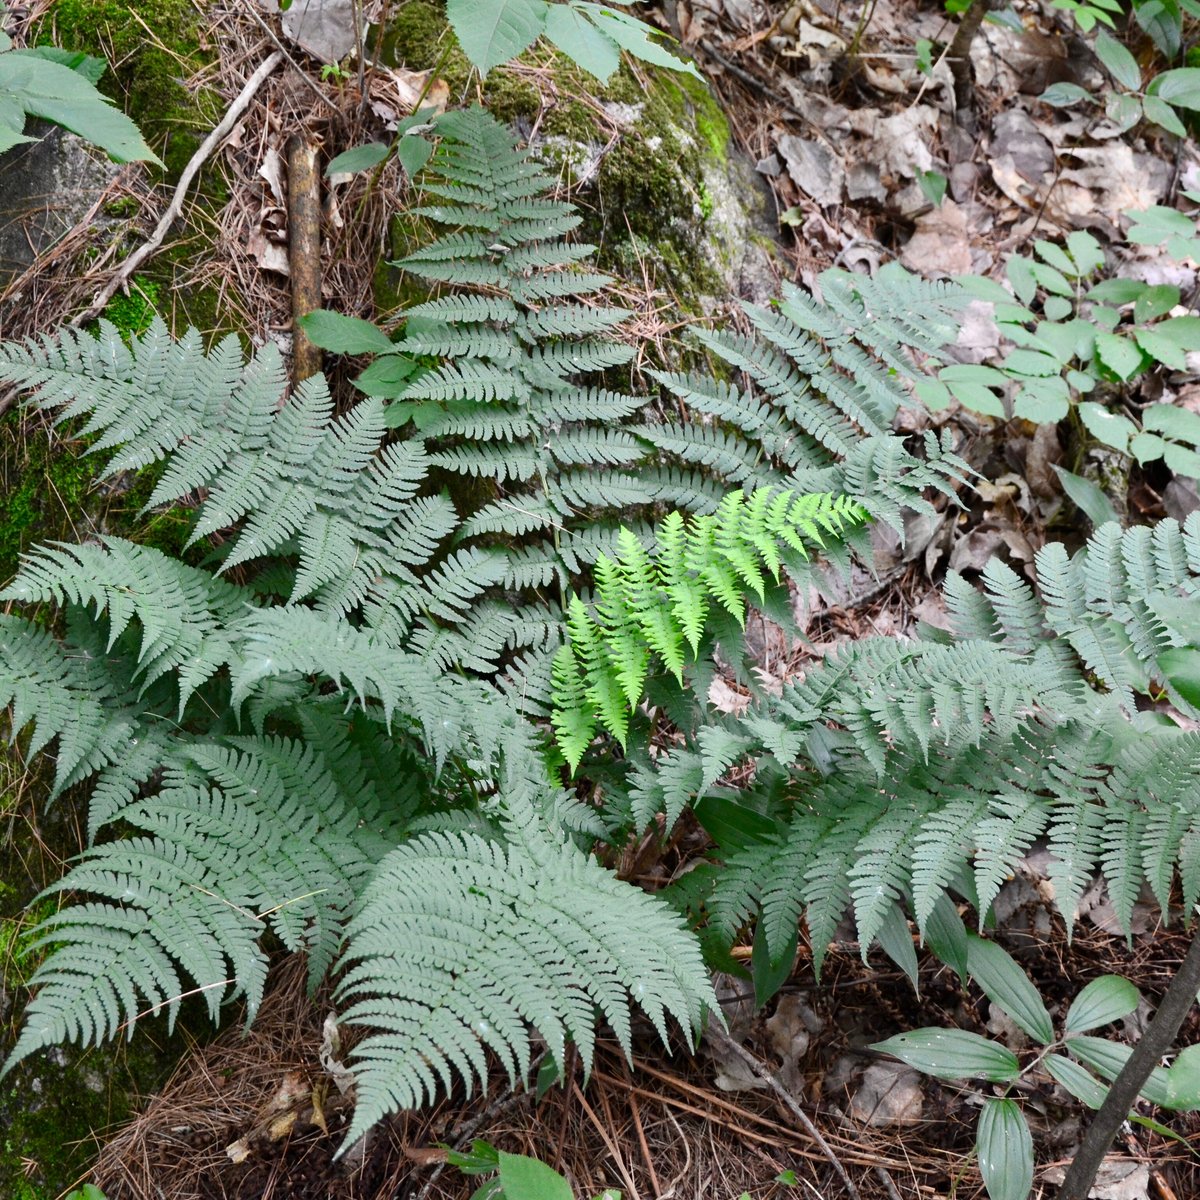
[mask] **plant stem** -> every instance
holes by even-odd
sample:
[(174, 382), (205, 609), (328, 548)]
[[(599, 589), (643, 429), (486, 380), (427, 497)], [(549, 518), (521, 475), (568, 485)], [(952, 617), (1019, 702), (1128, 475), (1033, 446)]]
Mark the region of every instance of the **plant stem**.
[(1194, 934), (1186, 955), (1153, 1017), (1088, 1128), (1078, 1152), (1067, 1171), (1055, 1200), (1085, 1200), (1105, 1155), (1152, 1070), (1172, 1045), (1200, 989), (1200, 928)]
[(970, 57), (970, 49), (984, 17), (990, 6), (989, 0), (971, 0), (971, 4), (963, 14), (947, 52), (947, 57), (953, 77), (956, 107), (956, 117), (959, 124), (973, 134), (975, 125), (974, 102), (974, 77)]

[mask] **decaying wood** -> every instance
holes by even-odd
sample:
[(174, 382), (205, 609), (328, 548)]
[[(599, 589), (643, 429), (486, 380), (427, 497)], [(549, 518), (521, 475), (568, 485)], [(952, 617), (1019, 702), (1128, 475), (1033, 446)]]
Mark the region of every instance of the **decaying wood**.
[(299, 327), (299, 318), (321, 306), (321, 298), (320, 185), (315, 147), (302, 136), (290, 138), (287, 149), (288, 187), (288, 240), (293, 322), (293, 379), (294, 385), (321, 371), (321, 352)]

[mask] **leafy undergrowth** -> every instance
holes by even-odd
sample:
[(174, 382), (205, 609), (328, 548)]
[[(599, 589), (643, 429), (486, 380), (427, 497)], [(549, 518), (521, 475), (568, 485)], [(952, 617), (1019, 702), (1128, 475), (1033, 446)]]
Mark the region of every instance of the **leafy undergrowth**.
[[(444, 1168), (443, 1144), (466, 1148), (474, 1138), (549, 1162), (565, 1174), (580, 1197), (618, 1187), (626, 1197), (667, 1195), (760, 1200), (841, 1193), (830, 1163), (778, 1099), (718, 1054), (658, 1054), (648, 1037), (630, 1069), (615, 1043), (603, 1043), (586, 1089), (576, 1070), (567, 1086), (507, 1096), (501, 1071), (487, 1096), (452, 1095), (429, 1112), (407, 1114), (380, 1127), (350, 1162), (333, 1162), (350, 1109), (316, 1061), (323, 1011), (305, 1000), (301, 962), (281, 974), (249, 1036), (233, 1028), (188, 1060), (139, 1118), (105, 1149), (95, 1176), (113, 1198), (198, 1195), (215, 1200), (322, 1200), (330, 1194), (352, 1200), (408, 1195), (428, 1200), (468, 1200), (477, 1182)], [(917, 999), (908, 978), (883, 960), (864, 966), (852, 944), (834, 948), (818, 984), (803, 947), (793, 976), (766, 1010), (753, 1019), (750, 981), (731, 981), (722, 999), (734, 1033), (806, 1110), (865, 1200), (889, 1197), (881, 1169), (903, 1197), (955, 1195), (966, 1200), (984, 1195), (971, 1157), (982, 1089), (908, 1078), (867, 1045), (915, 1025), (948, 1024), (1005, 1039), (981, 993), (922, 955), (922, 993)], [(1005, 939), (1053, 1012), (1063, 1009), (1085, 981), (1105, 973), (1124, 974), (1154, 1003), (1186, 948), (1187, 935), (1176, 928), (1137, 936), (1132, 948), (1085, 920), (1071, 946), (1060, 923), (1023, 887), (1017, 896), (1030, 932)], [(1137, 1171), (1144, 1164), (1151, 1195), (1200, 1195), (1200, 1160), (1182, 1144), (1135, 1126), (1119, 1150)], [(1046, 1081), (1030, 1087), (1022, 1097), (1043, 1165), (1062, 1160), (1078, 1135), (1080, 1107)], [(1163, 1114), (1144, 1104), (1138, 1110), (1186, 1139), (1200, 1136), (1200, 1117)], [(1200, 1016), (1194, 1013), (1181, 1036), (1200, 1041)], [(1138, 1175), (1122, 1194), (1137, 1198)]]

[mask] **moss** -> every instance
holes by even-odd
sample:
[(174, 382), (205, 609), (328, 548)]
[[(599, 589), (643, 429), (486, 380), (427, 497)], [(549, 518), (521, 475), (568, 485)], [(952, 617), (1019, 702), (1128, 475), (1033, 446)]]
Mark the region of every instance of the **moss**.
[(204, 64), (200, 44), (201, 18), (192, 0), (58, 0), (36, 31), (37, 40), (91, 53), (107, 60), (111, 68), (100, 82), (101, 90), (123, 105), (167, 167), (168, 175), (176, 178), (222, 110), (219, 97), (208, 88), (192, 96), (181, 82)]
[(135, 277), (131, 280), (130, 295), (118, 294), (110, 300), (103, 313), (103, 317), (117, 327), (123, 335), (140, 335), (149, 328), (159, 308), (161, 288), (154, 280)]

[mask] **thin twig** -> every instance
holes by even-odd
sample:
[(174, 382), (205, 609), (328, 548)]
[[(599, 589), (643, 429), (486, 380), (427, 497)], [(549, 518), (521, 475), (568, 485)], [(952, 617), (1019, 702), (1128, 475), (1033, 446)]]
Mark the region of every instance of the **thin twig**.
[(841, 1180), (848, 1196), (853, 1200), (861, 1200), (860, 1193), (843, 1166), (816, 1126), (791, 1095), (768, 1069), (750, 1052), (732, 1038), (717, 1025), (710, 1023), (706, 1035), (734, 1054), (761, 1080), (774, 1092), (777, 1097), (799, 1122), (808, 1134), (821, 1150)]
[(277, 51), (283, 55), (302, 80), (307, 88), (324, 104), (341, 117), (341, 109), (316, 84), (311, 77), (296, 60), (257, 10), (258, 0), (248, 0), (245, 9), (256, 22), (275, 47)]
[(89, 307), (72, 318), (69, 324), (76, 328), (97, 317), (119, 289), (123, 287), (142, 264), (160, 249), (171, 226), (181, 214), (188, 189), (203, 165), (233, 128), (247, 108), (262, 85), (284, 58), (283, 52), (274, 51), (254, 72), (217, 126), (212, 130), (184, 168), (171, 201), (150, 238), (131, 254), (98, 293)]

